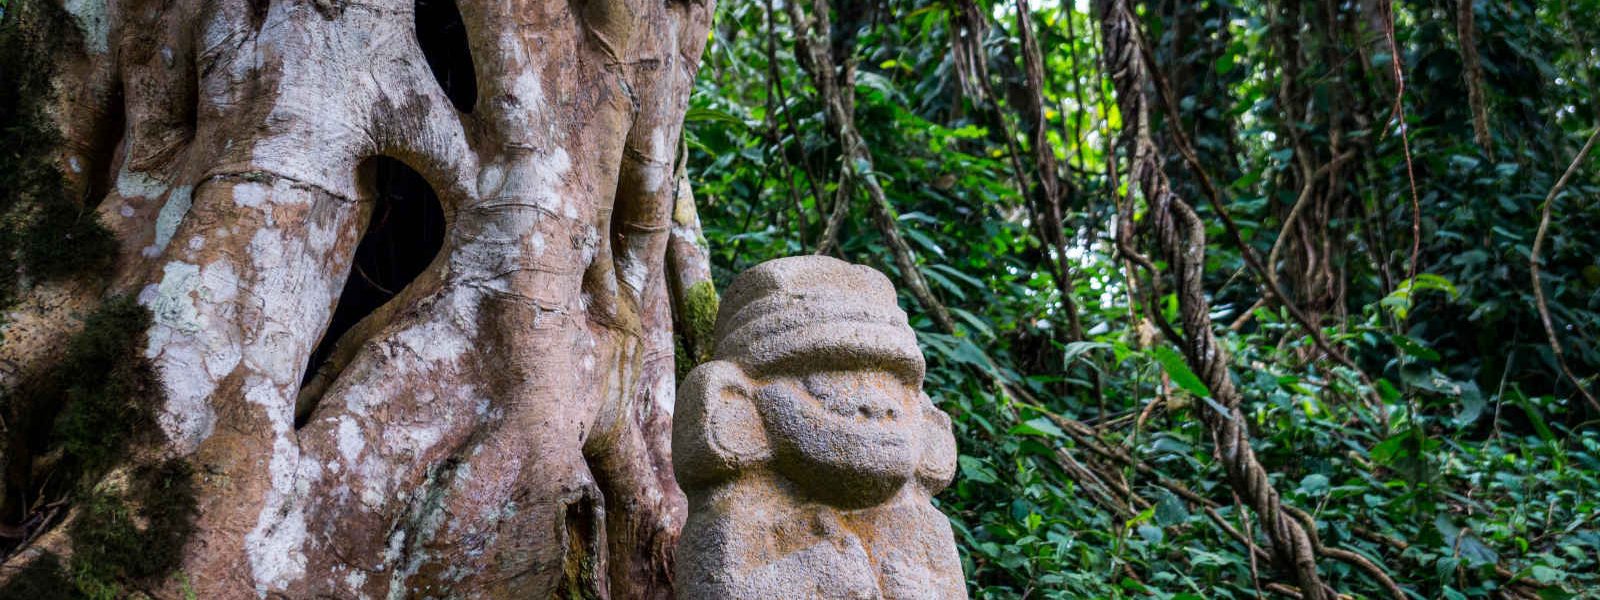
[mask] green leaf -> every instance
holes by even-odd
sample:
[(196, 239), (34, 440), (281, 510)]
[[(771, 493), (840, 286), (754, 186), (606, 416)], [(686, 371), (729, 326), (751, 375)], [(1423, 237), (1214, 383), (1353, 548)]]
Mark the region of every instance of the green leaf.
[(1086, 341), (1078, 341), (1068, 343), (1063, 346), (1063, 365), (1070, 366), (1082, 355), (1094, 350), (1101, 349), (1109, 349), (1112, 347), (1109, 343)]
[(1164, 539), (1164, 533), (1161, 528), (1150, 524), (1142, 524), (1137, 527), (1138, 534), (1148, 543), (1153, 544), (1160, 544)]
[(1563, 571), (1540, 565), (1536, 565), (1531, 568), (1530, 573), (1535, 580), (1544, 585), (1551, 585), (1559, 583), (1567, 578), (1567, 574)]
[(959, 299), (964, 300), (967, 298), (966, 294), (960, 287), (943, 275), (938, 272), (930, 270), (924, 270), (924, 276), (948, 291)]
[(1401, 395), (1398, 389), (1390, 382), (1386, 379), (1380, 377), (1375, 383), (1375, 387), (1383, 401), (1388, 404), (1395, 404), (1399, 403), (1401, 399)]
[(1184, 502), (1172, 493), (1163, 491), (1159, 500), (1156, 504), (1154, 516), (1156, 523), (1164, 527), (1181, 524), (1189, 518), (1190, 514)]
[(1064, 432), (1052, 422), (1044, 417), (1038, 417), (1024, 422), (1012, 428), (1008, 433), (1053, 438), (1066, 438)]
[(966, 455), (959, 455), (958, 462), (961, 471), (964, 478), (982, 483), (993, 484), (999, 481), (991, 469), (988, 468), (980, 459)]
[(715, 109), (702, 107), (694, 107), (687, 110), (684, 117), (685, 121), (704, 121), (717, 122), (735, 126), (744, 130), (750, 126), (741, 119), (726, 112)]
[(1390, 437), (1373, 446), (1369, 451), (1369, 456), (1375, 461), (1381, 464), (1390, 464), (1397, 458), (1405, 454), (1404, 444), (1411, 437), (1411, 432), (1408, 430), (1399, 434)]
[(912, 228), (908, 227), (901, 230), (906, 236), (937, 255), (941, 257), (945, 257), (945, 251), (931, 238), (922, 232)]
[(1143, 511), (1125, 523), (1125, 528), (1132, 529), (1141, 524), (1150, 522), (1154, 516), (1156, 508), (1152, 506), (1143, 510)]
[(1175, 351), (1165, 346), (1159, 346), (1154, 349), (1155, 357), (1174, 383), (1194, 396), (1202, 398), (1210, 398), (1211, 394), (1209, 390), (1187, 365), (1182, 357)]
[(1219, 75), (1226, 75), (1234, 69), (1235, 65), (1235, 57), (1230, 53), (1222, 56), (1217, 62), (1214, 67), (1215, 72)]
[(1308, 496), (1319, 497), (1327, 494), (1330, 489), (1330, 483), (1327, 476), (1320, 474), (1311, 474), (1303, 477), (1297, 490), (1300, 494)]
[(1404, 354), (1429, 361), (1435, 361), (1439, 360), (1440, 356), (1437, 352), (1423, 344), (1409, 337), (1402, 335), (1396, 334), (1389, 337), (1391, 340)]
[(935, 264), (928, 267), (931, 269), (936, 270), (961, 280), (979, 290), (986, 290), (987, 286), (982, 281), (971, 276), (959, 270), (944, 264)]

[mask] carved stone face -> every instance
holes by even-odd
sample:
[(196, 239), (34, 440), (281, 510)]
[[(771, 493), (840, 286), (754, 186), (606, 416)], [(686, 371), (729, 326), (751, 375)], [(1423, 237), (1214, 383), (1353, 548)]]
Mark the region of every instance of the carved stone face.
[(801, 492), (819, 501), (846, 508), (879, 504), (895, 494), (915, 472), (923, 450), (920, 393), (906, 382), (880, 369), (830, 370), (772, 379), (758, 389), (755, 400), (770, 440), (776, 471), (802, 488)]

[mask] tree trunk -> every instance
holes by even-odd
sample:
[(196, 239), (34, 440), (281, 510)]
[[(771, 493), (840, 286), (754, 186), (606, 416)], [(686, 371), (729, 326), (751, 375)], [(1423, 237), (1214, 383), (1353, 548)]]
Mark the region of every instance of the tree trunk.
[[(26, 29), (65, 20), (69, 36), (42, 39), (53, 58), (49, 117), (61, 134), (54, 159), (71, 189), (115, 236), (119, 249), (110, 276), (37, 283), (21, 289), (5, 326), (0, 383), (9, 388), (50, 367), (88, 310), (107, 297), (130, 294), (153, 315), (139, 351), (159, 378), (159, 442), (128, 451), (129, 463), (181, 458), (193, 471), (195, 518), (175, 575), (141, 585), (160, 598), (188, 586), (199, 597), (668, 597), (671, 554), (685, 505), (671, 474), (668, 443), (675, 382), (667, 260), (681, 123), (711, 16), (706, 0), (509, 0), (453, 6), (446, 0), (64, 0), (64, 5), (14, 5), (5, 18)], [(440, 204), (441, 248), (408, 284), (373, 275), (357, 255), (400, 205), (387, 171), (414, 171), (427, 185), (404, 193)], [(43, 525), (9, 556), (8, 567), (74, 551), (75, 506), (58, 526)], [(359, 283), (384, 291), (369, 314), (345, 307)], [(400, 231), (393, 242), (409, 252), (421, 241)], [(7, 498), (34, 493), (8, 478)], [(12, 450), (6, 461), (39, 462)]]

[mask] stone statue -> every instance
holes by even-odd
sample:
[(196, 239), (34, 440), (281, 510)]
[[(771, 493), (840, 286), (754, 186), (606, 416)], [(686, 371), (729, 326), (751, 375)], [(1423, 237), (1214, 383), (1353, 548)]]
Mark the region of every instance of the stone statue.
[(714, 360), (692, 370), (679, 389), (671, 447), (675, 473), (689, 500), (689, 514), (677, 551), (674, 587), (679, 600), (823, 598), (878, 599), (966, 599), (963, 573), (947, 518), (931, 505), (930, 497), (948, 485), (956, 467), (956, 451), (949, 419), (921, 390), (926, 365), (890, 281), (878, 271), (824, 256), (804, 256), (767, 261), (738, 276), (726, 292), (716, 323)]

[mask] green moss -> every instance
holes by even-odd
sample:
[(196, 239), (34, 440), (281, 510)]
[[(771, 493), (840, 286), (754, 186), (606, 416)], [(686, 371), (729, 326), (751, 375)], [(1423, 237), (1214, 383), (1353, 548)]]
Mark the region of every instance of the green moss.
[(720, 299), (712, 281), (706, 280), (693, 284), (686, 292), (684, 322), (688, 328), (688, 333), (691, 345), (695, 345), (696, 362), (702, 362), (709, 359), (713, 349), (711, 348), (716, 319), (720, 306)]
[[(178, 459), (132, 467), (124, 489), (90, 488), (139, 446), (159, 444), (164, 437), (154, 417), (162, 401), (156, 372), (141, 353), (151, 313), (128, 296), (109, 298), (85, 320), (82, 330), (71, 338), (59, 363), (40, 377), (19, 387), (7, 409), (37, 423), (56, 410), (49, 436), (24, 443), (37, 454), (58, 447), (64, 452), (54, 471), (41, 483), (26, 481), (13, 489), (42, 489), (45, 496), (72, 498), (76, 514), (67, 530), (74, 552), (65, 577), (83, 598), (117, 598), (130, 582), (158, 582), (178, 567), (185, 544), (192, 533), (196, 507), (194, 480), (189, 464)], [(32, 589), (50, 582), (43, 566), (35, 575), (0, 588), (0, 598), (32, 597)]]
[[(141, 351), (151, 314), (129, 297), (109, 298), (85, 320), (82, 330), (72, 337), (58, 363), (3, 393), (11, 467), (6, 474), (8, 490), (27, 490), (30, 496), (72, 500), (76, 514), (67, 530), (74, 550), (68, 569), (52, 554), (33, 561), (0, 589), (0, 598), (112, 598), (133, 582), (155, 582), (173, 571), (192, 532), (196, 505), (192, 473), (182, 460), (131, 466), (124, 490), (90, 488), (113, 468), (128, 461), (136, 446), (160, 444), (163, 436), (154, 416), (162, 401), (158, 378)], [(50, 115), (56, 48), (80, 34), (59, 4), (42, 1), (8, 2), (0, 16), (0, 266), (0, 310), (10, 303), (24, 274), (32, 282), (104, 274), (111, 266), (118, 248), (115, 238), (97, 219), (93, 204), (70, 195), (56, 160), (63, 140)], [(19, 523), (27, 517), (32, 498), (6, 497), (0, 509), (0, 517)], [(50, 472), (34, 480), (32, 458), (61, 450)]]
[(675, 335), (673, 340), (674, 360), (676, 381), (680, 382), (687, 376), (689, 372), (696, 364), (690, 357), (685, 347), (680, 335)]
[(48, 112), (53, 97), (54, 62), (49, 52), (76, 33), (69, 16), (60, 7), (48, 2), (21, 2), (10, 6), (0, 21), (0, 264), (8, 265), (0, 270), (0, 307), (8, 304), (22, 270), (38, 281), (102, 272), (110, 265), (117, 249), (114, 237), (97, 219), (92, 206), (68, 195), (63, 176), (55, 163), (62, 138)]
[(83, 273), (103, 273), (111, 264), (118, 247), (114, 235), (99, 222), (96, 213), (69, 203), (53, 202), (38, 207), (20, 241), (20, 261), (32, 276), (44, 280), (68, 277)]
[[(140, 352), (144, 333), (150, 323), (150, 312), (127, 295), (107, 301), (86, 320), (83, 330), (70, 341), (66, 355), (57, 368), (55, 387), (61, 391), (62, 411), (55, 424), (52, 436), (87, 472), (99, 472), (109, 466), (137, 434), (155, 434), (159, 431), (154, 414), (159, 392), (153, 368)], [(84, 377), (89, 373), (105, 375), (97, 377)]]
[(192, 532), (196, 506), (192, 472), (185, 461), (172, 459), (158, 465), (141, 467), (132, 476), (131, 505), (119, 493), (97, 492), (86, 494), (79, 504), (79, 513), (68, 532), (73, 544), (72, 571), (75, 585), (90, 597), (116, 597), (126, 581), (148, 582), (162, 579), (180, 564), (184, 544)]
[[(152, 439), (161, 435), (153, 417), (161, 400), (154, 370), (142, 354), (143, 336), (151, 321), (148, 311), (128, 296), (110, 298), (87, 317), (81, 329), (69, 339), (58, 362), (4, 391), (4, 418), (9, 425), (7, 445), (13, 455), (5, 489), (30, 491), (30, 496), (65, 497), (80, 479), (96, 477), (125, 455), (127, 444), (142, 435)], [(0, 505), (0, 517), (21, 522), (32, 500), (12, 493)], [(32, 457), (59, 451), (63, 454), (51, 473), (36, 481), (29, 465)]]
[(680, 382), (696, 365), (710, 360), (713, 350), (713, 337), (717, 314), (720, 307), (720, 298), (711, 280), (704, 280), (691, 285), (682, 301), (683, 314), (678, 317), (678, 325), (682, 328), (674, 336), (674, 361), (677, 378)]
[(72, 573), (75, 585), (86, 595), (93, 598), (114, 598), (121, 589), (117, 582), (128, 576), (122, 563), (125, 557), (138, 556), (141, 551), (139, 528), (135, 525), (132, 512), (122, 498), (109, 494), (92, 494), (78, 502), (78, 514), (68, 531), (73, 543)]

